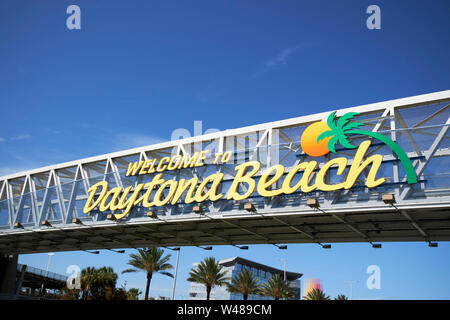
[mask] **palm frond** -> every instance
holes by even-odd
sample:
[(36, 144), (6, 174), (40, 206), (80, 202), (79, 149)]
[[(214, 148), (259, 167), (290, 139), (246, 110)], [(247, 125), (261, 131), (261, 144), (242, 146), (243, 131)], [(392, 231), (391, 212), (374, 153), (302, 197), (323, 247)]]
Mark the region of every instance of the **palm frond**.
[(174, 278), (174, 275), (168, 272), (162, 271), (157, 272), (164, 275), (165, 275), (169, 277)]
[(124, 270), (121, 272), (122, 274), (127, 273), (138, 272), (138, 270), (134, 269), (128, 269)]
[(362, 126), (364, 126), (364, 124), (360, 122), (355, 121), (353, 122), (352, 122), (344, 126), (343, 129), (344, 133), (348, 133), (346, 132), (353, 129), (356, 129)]
[(337, 127), (343, 129), (344, 127), (348, 122), (350, 120), (356, 116), (360, 114), (356, 112), (349, 112), (341, 116), (337, 121)]
[(335, 132), (331, 130), (327, 130), (329, 131), (325, 131), (319, 135), (317, 139), (317, 143), (318, 143), (326, 138), (330, 137), (335, 135)]
[(336, 135), (332, 137), (329, 141), (327, 145), (328, 149), (333, 153), (336, 153), (335, 149), (335, 145), (339, 142), (338, 141), (339, 136)]
[(169, 270), (173, 269), (173, 266), (169, 263), (165, 263), (161, 265), (160, 264), (158, 269), (163, 271), (164, 270)]
[(337, 128), (335, 122), (336, 115), (336, 111), (333, 112), (328, 116), (327, 120), (327, 124), (331, 130), (335, 130)]
[(352, 145), (346, 136), (344, 135), (346, 134), (341, 134), (338, 139), (340, 144), (344, 147), (349, 149), (353, 149), (358, 147), (356, 146)]

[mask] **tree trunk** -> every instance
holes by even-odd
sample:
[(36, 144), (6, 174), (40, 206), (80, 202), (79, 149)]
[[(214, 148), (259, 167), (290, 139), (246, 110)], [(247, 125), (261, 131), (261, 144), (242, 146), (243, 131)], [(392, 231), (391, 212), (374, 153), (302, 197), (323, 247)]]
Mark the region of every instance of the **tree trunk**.
[(396, 143), (390, 139), (380, 133), (362, 130), (352, 130), (347, 132), (347, 134), (354, 134), (365, 135), (377, 139), (385, 144), (392, 149), (393, 152), (397, 155), (403, 166), (407, 177), (408, 184), (417, 183), (417, 176), (414, 168), (409, 158), (403, 149)]
[(145, 300), (148, 300), (149, 290), (150, 284), (152, 277), (152, 273), (147, 273), (147, 280), (146, 287), (145, 296)]
[(90, 287), (86, 286), (82, 293), (82, 300), (87, 300), (88, 296), (89, 288)]
[(243, 294), (243, 300), (248, 300), (248, 294)]
[(107, 287), (104, 289), (105, 293), (105, 299), (108, 300), (112, 300), (113, 294), (113, 288), (109, 287)]
[(211, 287), (209, 286), (206, 287), (207, 299), (205, 300), (210, 300), (210, 297)]

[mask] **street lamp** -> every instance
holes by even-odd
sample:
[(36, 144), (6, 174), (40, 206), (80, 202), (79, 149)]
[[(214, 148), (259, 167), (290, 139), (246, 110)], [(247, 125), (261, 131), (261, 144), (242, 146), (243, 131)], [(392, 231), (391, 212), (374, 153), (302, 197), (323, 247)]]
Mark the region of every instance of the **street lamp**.
[(172, 295), (172, 300), (174, 300), (175, 291), (176, 283), (178, 268), (179, 258), (180, 252), (180, 248), (178, 247), (174, 248), (168, 248), (174, 251), (177, 251), (177, 256), (175, 272), (173, 284)]
[(306, 202), (307, 205), (312, 208), (319, 208), (320, 206), (319, 202), (317, 198), (308, 198)]
[(353, 298), (352, 294), (353, 290), (351, 289), (353, 289), (353, 285), (354, 283), (358, 283), (360, 281), (354, 280), (346, 280), (345, 282), (349, 283), (350, 287), (350, 300), (354, 299)]
[(247, 246), (239, 246), (237, 245), (233, 244), (231, 245), (242, 250), (247, 250), (250, 248)]
[(44, 290), (44, 286), (45, 278), (49, 277), (48, 276), (49, 268), (51, 260), (51, 257), (55, 254), (53, 253), (48, 253), (48, 261), (46, 269), (45, 277), (42, 282), (41, 287), (41, 294), (42, 294)]
[(48, 257), (49, 255), (46, 271), (46, 278), (48, 275), (49, 267), (50, 265), (51, 257), (54, 256), (54, 253), (48, 253)]
[(284, 274), (284, 278), (285, 282), (287, 280), (286, 271), (286, 258), (280, 258), (277, 260), (285, 262), (284, 263), (284, 269), (283, 267)]

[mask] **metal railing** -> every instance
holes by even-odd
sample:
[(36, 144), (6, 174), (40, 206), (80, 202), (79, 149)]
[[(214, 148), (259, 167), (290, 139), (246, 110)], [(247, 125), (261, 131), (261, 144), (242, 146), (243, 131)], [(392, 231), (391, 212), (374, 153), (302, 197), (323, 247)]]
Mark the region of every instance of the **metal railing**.
[[(37, 268), (28, 266), (26, 266), (26, 272), (35, 275), (47, 278), (49, 279), (63, 281), (67, 281), (68, 277), (63, 275)], [(22, 264), (18, 264), (17, 267), (17, 272), (21, 272)]]
[(0, 300), (44, 300), (46, 299), (42, 296), (35, 296), (20, 294), (16, 294), (0, 293)]

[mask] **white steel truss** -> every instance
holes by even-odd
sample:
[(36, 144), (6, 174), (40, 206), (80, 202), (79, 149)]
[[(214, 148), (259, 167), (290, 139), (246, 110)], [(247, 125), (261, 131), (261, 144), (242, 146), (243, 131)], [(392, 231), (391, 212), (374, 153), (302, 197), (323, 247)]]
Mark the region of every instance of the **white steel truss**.
[[(198, 177), (200, 181), (214, 170), (225, 174), (225, 181), (231, 181), (235, 175), (234, 166), (245, 161), (259, 160), (265, 168), (280, 163), (288, 169), (309, 158), (300, 147), (301, 132), (311, 123), (326, 119), (332, 110), (328, 112), (225, 131), (121, 151), (12, 174), (0, 178), (0, 252), (39, 252), (51, 250), (71, 250), (97, 248), (131, 247), (141, 245), (184, 245), (301, 242), (312, 242), (383, 241), (450, 240), (447, 211), (450, 206), (450, 171), (446, 165), (450, 157), (450, 90), (338, 110), (337, 117), (349, 112), (359, 112), (355, 120), (364, 123), (367, 130), (384, 134), (402, 146), (414, 165), (419, 181), (413, 185), (407, 185), (405, 174), (396, 156), (384, 145), (373, 141), (368, 154), (383, 154), (382, 174), (389, 181), (376, 189), (367, 189), (362, 181), (352, 189), (333, 192), (312, 192), (306, 195), (300, 192), (287, 196), (264, 198), (255, 195), (244, 201), (227, 201), (207, 202), (204, 206), (204, 217), (194, 213), (191, 205), (179, 203), (155, 209), (158, 219), (149, 219), (144, 208), (137, 208), (123, 221), (114, 222), (106, 219), (106, 214), (94, 211), (88, 216), (82, 210), (89, 186), (104, 179), (112, 185), (123, 187), (144, 182), (146, 177), (126, 177), (125, 172), (129, 162), (161, 158), (165, 156), (191, 154), (196, 151), (212, 149), (216, 152), (232, 151), (234, 163), (212, 165), (212, 159), (207, 159), (204, 167), (182, 170), (175, 173), (176, 177)], [(383, 193), (394, 193), (396, 201), (395, 206), (387, 205), (380, 200)], [(320, 210), (305, 205), (307, 197), (316, 197), (320, 203)], [(257, 212), (248, 212), (242, 208), (245, 202), (253, 202)], [(340, 154), (351, 158), (354, 153), (350, 150), (338, 150)], [(358, 218), (372, 213), (371, 222)], [(72, 223), (74, 218), (82, 220), (82, 225)], [(355, 136), (353, 142), (361, 142), (362, 137)], [(389, 221), (397, 227), (390, 231)], [(88, 242), (88, 235), (97, 238)], [(15, 241), (15, 246), (8, 245), (9, 241)], [(329, 154), (322, 161), (330, 160)]]

